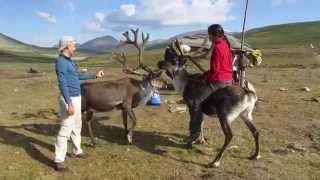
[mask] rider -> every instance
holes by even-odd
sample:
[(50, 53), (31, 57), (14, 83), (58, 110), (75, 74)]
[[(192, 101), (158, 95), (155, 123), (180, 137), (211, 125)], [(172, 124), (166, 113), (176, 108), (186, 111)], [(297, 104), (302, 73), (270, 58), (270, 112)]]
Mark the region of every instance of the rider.
[(203, 114), (201, 108), (201, 103), (211, 94), (218, 89), (232, 84), (233, 71), (232, 64), (232, 54), (230, 44), (224, 33), (222, 26), (218, 24), (214, 24), (208, 27), (208, 33), (209, 39), (212, 43), (212, 52), (210, 60), (210, 69), (202, 75), (202, 79), (206, 81), (205, 82), (200, 89), (200, 92), (194, 92), (187, 96), (193, 96), (188, 104), (190, 112), (191, 117), (189, 125), (190, 135), (188, 139), (188, 143), (191, 143), (196, 140), (199, 136), (201, 132), (201, 126), (203, 119)]

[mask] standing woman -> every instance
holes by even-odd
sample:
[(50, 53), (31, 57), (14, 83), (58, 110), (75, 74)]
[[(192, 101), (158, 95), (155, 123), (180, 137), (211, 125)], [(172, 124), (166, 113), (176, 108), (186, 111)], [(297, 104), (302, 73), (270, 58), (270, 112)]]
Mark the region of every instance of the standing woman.
[(59, 56), (55, 62), (55, 68), (59, 86), (61, 96), (60, 97), (60, 117), (61, 121), (60, 125), (60, 129), (58, 133), (55, 145), (55, 156), (54, 160), (55, 164), (55, 170), (60, 171), (68, 170), (64, 164), (65, 157), (67, 152), (67, 143), (68, 139), (71, 139), (73, 144), (73, 152), (75, 157), (82, 158), (86, 157), (81, 147), (81, 129), (82, 125), (81, 112), (81, 103), (80, 84), (80, 80), (95, 79), (93, 78), (102, 77), (104, 74), (102, 70), (100, 70), (95, 73), (87, 73), (79, 72), (77, 67), (71, 57), (74, 56), (76, 49), (75, 45), (76, 43), (73, 37), (69, 36), (65, 36), (60, 39), (59, 45)]
[[(201, 108), (201, 103), (211, 94), (218, 89), (225, 87), (232, 84), (233, 79), (232, 54), (230, 44), (225, 35), (222, 26), (218, 24), (214, 24), (208, 27), (208, 33), (209, 39), (212, 43), (212, 52), (210, 60), (210, 69), (201, 76), (205, 81), (204, 85), (198, 84), (201, 85), (200, 92), (193, 92), (187, 95), (191, 101), (186, 103), (188, 104), (190, 116), (189, 128), (190, 134), (187, 142), (189, 145), (195, 141), (198, 141), (201, 133), (201, 126), (203, 119), (203, 114)], [(200, 141), (204, 141), (201, 138)]]

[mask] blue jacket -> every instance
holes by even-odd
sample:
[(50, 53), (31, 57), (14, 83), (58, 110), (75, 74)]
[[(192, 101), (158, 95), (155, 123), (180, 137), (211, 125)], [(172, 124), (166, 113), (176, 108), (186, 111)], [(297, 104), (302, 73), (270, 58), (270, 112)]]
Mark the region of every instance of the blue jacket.
[(78, 71), (78, 68), (73, 61), (69, 58), (62, 55), (61, 55), (56, 59), (55, 64), (55, 68), (57, 76), (60, 91), (64, 99), (67, 103), (71, 102), (71, 98), (69, 97), (75, 97), (79, 96), (81, 92), (80, 87), (80, 80), (84, 80), (97, 78), (95, 73), (83, 73)]

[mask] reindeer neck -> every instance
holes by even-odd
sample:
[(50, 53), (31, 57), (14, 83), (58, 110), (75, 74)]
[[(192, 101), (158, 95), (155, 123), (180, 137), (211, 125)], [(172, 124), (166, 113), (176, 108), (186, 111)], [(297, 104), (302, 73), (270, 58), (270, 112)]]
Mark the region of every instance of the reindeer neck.
[(152, 85), (149, 80), (145, 79), (143, 79), (140, 85), (140, 89), (139, 93), (141, 101), (141, 102), (145, 102), (150, 99), (150, 98), (154, 91), (154, 87)]
[(183, 95), (185, 87), (186, 87), (188, 78), (188, 72), (186, 70), (182, 69), (178, 71), (174, 74), (173, 79), (173, 85), (176, 91), (181, 95)]

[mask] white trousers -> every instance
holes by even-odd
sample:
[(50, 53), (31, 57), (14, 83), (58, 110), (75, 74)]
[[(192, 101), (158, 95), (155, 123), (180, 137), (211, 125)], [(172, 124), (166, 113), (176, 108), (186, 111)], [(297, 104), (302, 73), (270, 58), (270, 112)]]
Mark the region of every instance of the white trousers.
[(71, 140), (73, 144), (73, 153), (75, 154), (79, 154), (83, 153), (82, 149), (81, 148), (81, 130), (82, 126), (81, 111), (81, 96), (75, 97), (71, 97), (72, 102), (75, 109), (75, 113), (73, 115), (69, 115), (67, 109), (67, 105), (63, 97), (61, 96), (59, 100), (60, 108), (60, 118), (61, 120), (60, 129), (57, 136), (55, 146), (55, 157), (54, 161), (57, 163), (64, 162), (67, 151), (68, 140), (71, 139)]

